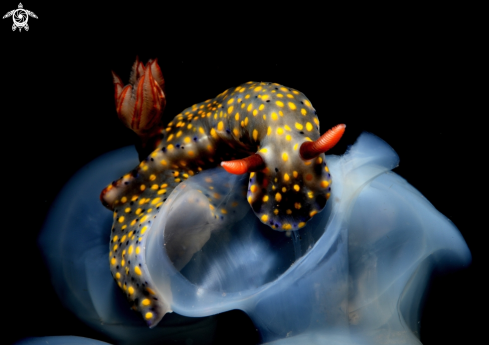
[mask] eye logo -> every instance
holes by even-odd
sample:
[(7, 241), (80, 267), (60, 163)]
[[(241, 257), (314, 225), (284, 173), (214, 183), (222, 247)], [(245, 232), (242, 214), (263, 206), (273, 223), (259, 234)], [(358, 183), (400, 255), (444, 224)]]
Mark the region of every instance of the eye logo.
[(29, 27), (27, 23), (28, 21), (28, 17), (30, 16), (37, 19), (38, 18), (33, 12), (23, 9), (23, 7), (22, 3), (19, 3), (18, 8), (11, 11), (4, 15), (2, 19), (12, 16), (14, 25), (13, 23), (12, 30), (15, 31), (17, 27), (18, 29), (19, 27), (19, 32), (24, 28), (27, 32), (29, 29)]

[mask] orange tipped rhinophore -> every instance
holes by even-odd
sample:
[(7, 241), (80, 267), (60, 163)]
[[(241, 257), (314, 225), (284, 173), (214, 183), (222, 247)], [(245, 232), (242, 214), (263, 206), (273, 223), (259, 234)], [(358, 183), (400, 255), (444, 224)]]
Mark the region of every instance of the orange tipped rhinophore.
[(158, 129), (158, 124), (166, 104), (166, 100), (164, 92), (164, 80), (160, 68), (157, 63), (157, 60), (149, 60), (145, 67), (137, 57), (132, 69), (128, 85), (124, 86), (121, 80), (116, 74), (112, 72), (115, 91), (116, 110), (120, 120), (129, 128), (139, 135), (144, 143), (152, 133)]
[(221, 165), (227, 172), (238, 175), (261, 170), (265, 168), (265, 164), (262, 157), (258, 154), (254, 154), (250, 156), (242, 159), (229, 161), (225, 161), (221, 162)]
[(320, 138), (313, 142), (305, 142), (301, 145), (300, 150), (300, 154), (303, 159), (306, 160), (312, 159), (318, 156), (318, 155), (327, 151), (336, 145), (341, 138), (345, 130), (346, 126), (345, 124), (340, 124), (325, 132)]

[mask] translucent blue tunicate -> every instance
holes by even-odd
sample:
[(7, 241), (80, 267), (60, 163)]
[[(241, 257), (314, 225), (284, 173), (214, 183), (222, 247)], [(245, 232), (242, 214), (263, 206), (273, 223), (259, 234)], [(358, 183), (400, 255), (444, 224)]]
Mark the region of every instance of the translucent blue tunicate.
[[(134, 148), (124, 148), (99, 157), (76, 174), (61, 192), (46, 222), (40, 241), (55, 289), (65, 305), (87, 324), (111, 337), (115, 343), (135, 343), (192, 338), (195, 344), (209, 343), (215, 328), (214, 318), (203, 318), (234, 309), (244, 310), (259, 331), (262, 341), (277, 344), (418, 344), (420, 301), (433, 268), (451, 270), (467, 266), (471, 260), (471, 255), (458, 229), (405, 180), (391, 171), (398, 163), (398, 156), (389, 145), (373, 135), (364, 132), (343, 156), (326, 156), (333, 180), (331, 196), (325, 208), (301, 229), (288, 234), (275, 231), (258, 220), (243, 195), (243, 188), (247, 183), (247, 176), (230, 175), (220, 168), (204, 171), (180, 184), (172, 193), (154, 221), (141, 254), (158, 289), (155, 293), (176, 313), (166, 315), (156, 328), (149, 329), (139, 315), (129, 309), (129, 304), (111, 276), (108, 255), (112, 213), (100, 205), (99, 194), (108, 182), (116, 179), (138, 164)], [(208, 176), (220, 182), (221, 203), (237, 202), (225, 220), (212, 218), (205, 196)]]

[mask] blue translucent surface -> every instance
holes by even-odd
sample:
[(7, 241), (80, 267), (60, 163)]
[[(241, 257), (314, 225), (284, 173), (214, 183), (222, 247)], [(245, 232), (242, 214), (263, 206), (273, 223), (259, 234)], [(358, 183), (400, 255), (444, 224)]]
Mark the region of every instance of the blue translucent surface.
[[(247, 178), (231, 175), (220, 169), (206, 171), (191, 178), (174, 190), (155, 221), (143, 253), (159, 296), (172, 310), (181, 315), (195, 317), (212, 315), (233, 309), (240, 309), (248, 314), (260, 332), (263, 341), (281, 344), (418, 344), (419, 302), (433, 267), (450, 270), (468, 265), (472, 257), (457, 228), (434, 208), (422, 195), (397, 174), (390, 172), (398, 163), (398, 155), (384, 142), (371, 134), (363, 134), (344, 156), (326, 156), (333, 180), (332, 195), (324, 210), (310, 221), (307, 226), (288, 237), (282, 232), (275, 232), (258, 220), (244, 199), (225, 223), (210, 217), (207, 201), (197, 190), (203, 190), (207, 184), (199, 182), (211, 175), (222, 182), (224, 201), (239, 200)], [(86, 323), (110, 336), (116, 342), (138, 342), (186, 337), (210, 340), (215, 326), (212, 318), (185, 319), (173, 314), (167, 314), (156, 328), (149, 330), (140, 316), (132, 311), (110, 275), (108, 257), (112, 214), (99, 203), (98, 196), (109, 180), (114, 180), (137, 165), (137, 154), (132, 148), (124, 148), (102, 156), (84, 167), (64, 188), (52, 209), (40, 239), (56, 291), (67, 307)]]

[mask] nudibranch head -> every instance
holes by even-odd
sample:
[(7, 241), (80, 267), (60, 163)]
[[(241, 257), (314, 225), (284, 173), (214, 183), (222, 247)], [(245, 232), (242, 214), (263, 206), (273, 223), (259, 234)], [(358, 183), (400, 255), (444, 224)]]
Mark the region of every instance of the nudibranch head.
[(253, 129), (250, 140), (257, 145), (258, 151), (245, 159), (223, 162), (222, 166), (229, 172), (239, 174), (251, 172), (247, 198), (256, 215), (265, 224), (276, 230), (296, 230), (305, 226), (306, 222), (323, 209), (331, 191), (331, 176), (325, 160), (324, 153), (336, 144), (345, 130), (345, 125), (338, 125), (320, 137), (319, 130), (319, 123), (316, 113), (309, 100), (301, 92), (277, 84), (263, 83), (255, 84), (256, 96), (250, 98), (248, 108), (257, 110), (253, 115)]

